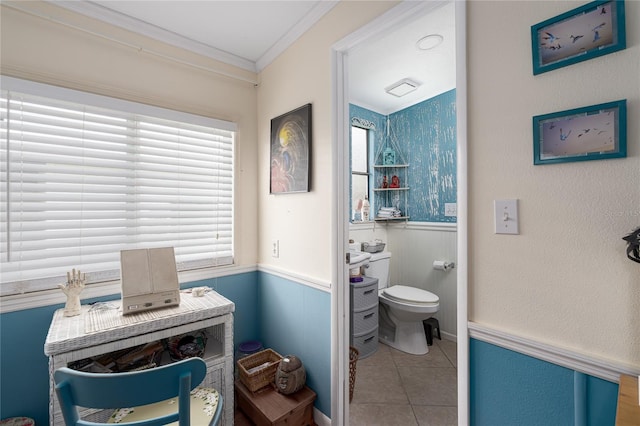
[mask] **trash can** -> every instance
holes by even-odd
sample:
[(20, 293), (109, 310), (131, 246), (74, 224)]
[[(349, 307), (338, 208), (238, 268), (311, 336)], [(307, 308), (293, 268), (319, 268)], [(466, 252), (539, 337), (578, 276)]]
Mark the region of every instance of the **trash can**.
[(354, 347), (350, 345), (349, 354), (349, 402), (351, 403), (353, 396), (355, 386), (356, 374), (356, 365), (359, 355), (359, 351)]
[(262, 343), (259, 341), (252, 340), (254, 341), (248, 341), (240, 343), (237, 350), (236, 355), (236, 361), (240, 359), (258, 352), (264, 349)]

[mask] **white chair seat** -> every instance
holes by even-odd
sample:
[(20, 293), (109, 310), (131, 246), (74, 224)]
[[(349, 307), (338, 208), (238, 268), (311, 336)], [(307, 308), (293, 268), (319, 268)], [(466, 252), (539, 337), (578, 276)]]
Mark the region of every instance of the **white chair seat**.
[[(121, 408), (114, 411), (107, 423), (112, 423), (131, 422), (144, 420), (169, 414), (177, 411), (178, 401), (177, 397), (155, 403), (132, 408)], [(191, 401), (190, 405), (191, 421), (191, 425), (209, 425), (216, 411), (219, 399), (218, 391), (210, 388), (196, 387), (191, 392)], [(169, 425), (179, 425), (176, 422)]]

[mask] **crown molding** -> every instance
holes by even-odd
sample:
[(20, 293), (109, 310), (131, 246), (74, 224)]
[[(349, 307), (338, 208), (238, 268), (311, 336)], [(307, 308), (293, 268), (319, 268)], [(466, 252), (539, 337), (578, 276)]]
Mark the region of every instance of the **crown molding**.
[(210, 46), (161, 28), (104, 7), (100, 5), (87, 1), (64, 1), (44, 0), (52, 4), (124, 29), (165, 43), (233, 66), (253, 72), (256, 72), (256, 64), (251, 61)]
[(286, 34), (279, 40), (258, 59), (255, 64), (257, 73), (261, 71), (273, 61), (307, 31), (326, 14), (337, 5), (340, 1), (319, 1), (307, 15), (300, 21)]
[(258, 72), (263, 69), (290, 46), (328, 12), (340, 2), (337, 1), (319, 1), (307, 15), (269, 49), (255, 62), (235, 55), (175, 33), (88, 1), (66, 1), (44, 0), (47, 2), (74, 12), (106, 23), (197, 54), (252, 72)]

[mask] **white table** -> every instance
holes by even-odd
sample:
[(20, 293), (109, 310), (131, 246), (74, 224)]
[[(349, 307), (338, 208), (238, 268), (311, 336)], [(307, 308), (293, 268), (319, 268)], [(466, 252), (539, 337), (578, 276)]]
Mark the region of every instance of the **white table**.
[[(64, 317), (62, 309), (57, 310), (54, 314), (44, 347), (44, 352), (49, 358), (50, 390), (50, 401), (49, 405), (50, 425), (64, 425), (56, 395), (53, 374), (55, 370), (72, 362), (172, 337), (199, 331), (205, 331), (207, 338), (206, 350), (203, 358), (207, 364), (207, 375), (201, 386), (217, 388), (224, 399), (223, 425), (233, 425), (234, 412), (233, 367), (233, 313), (235, 309), (235, 304), (214, 291), (210, 291), (202, 297), (195, 297), (188, 293), (181, 293), (181, 302), (179, 306), (125, 316), (121, 315), (119, 300), (93, 305), (83, 305), (81, 315), (70, 317)], [(110, 414), (92, 410), (86, 410), (80, 415), (89, 420), (102, 420)], [(168, 361), (168, 355), (162, 358)]]

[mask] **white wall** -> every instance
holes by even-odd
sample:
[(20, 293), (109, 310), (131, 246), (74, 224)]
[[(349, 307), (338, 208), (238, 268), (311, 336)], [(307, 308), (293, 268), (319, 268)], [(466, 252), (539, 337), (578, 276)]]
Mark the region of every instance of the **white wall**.
[[(295, 273), (326, 286), (330, 285), (332, 272), (331, 219), (332, 209), (336, 202), (332, 189), (332, 115), (331, 46), (395, 4), (394, 2), (342, 2), (336, 6), (294, 44), (261, 72), (258, 93), (258, 205), (260, 213), (259, 220), (259, 262), (268, 267)], [(270, 119), (306, 104), (312, 102), (312, 155), (311, 192), (305, 193), (269, 195), (269, 161)], [(280, 255), (277, 259), (271, 256), (271, 242), (279, 239)]]
[(392, 225), (389, 229), (388, 248), (392, 253), (390, 273), (391, 283), (397, 285), (405, 285), (429, 291), (438, 296), (440, 305), (438, 313), (434, 315), (439, 321), (441, 332), (449, 339), (457, 340), (457, 287), (456, 270), (442, 271), (433, 269), (433, 261), (440, 260), (457, 263), (457, 237), (456, 228), (450, 224), (432, 224), (412, 222), (406, 225), (402, 224)]
[[(579, 6), (586, 2), (543, 1), (471, 1), (468, 7), (468, 78), (469, 246), (469, 295), (470, 319), (483, 325), (599, 358), (640, 366), (640, 265), (626, 259), (623, 236), (640, 226), (640, 49), (640, 1), (626, 1), (627, 46), (625, 50), (536, 76), (532, 74), (530, 39), (530, 26)], [(628, 100), (628, 157), (624, 159), (532, 166), (532, 116), (625, 98)], [(493, 235), (493, 199), (519, 198), (520, 235)]]
[[(256, 242), (258, 213), (255, 207), (257, 195), (256, 109), (256, 90), (252, 84), (161, 58), (53, 21), (60, 21), (134, 45), (204, 67), (232, 73), (244, 78), (257, 78), (248, 72), (157, 42), (73, 13), (48, 3), (32, 1), (16, 3), (29, 12), (16, 10), (3, 3), (1, 10), (1, 73), (7, 75), (187, 112), (236, 122), (239, 128), (236, 140), (236, 209), (234, 213), (236, 238), (235, 247), (237, 265), (255, 265), (257, 258)], [(51, 17), (50, 21), (37, 15)]]

